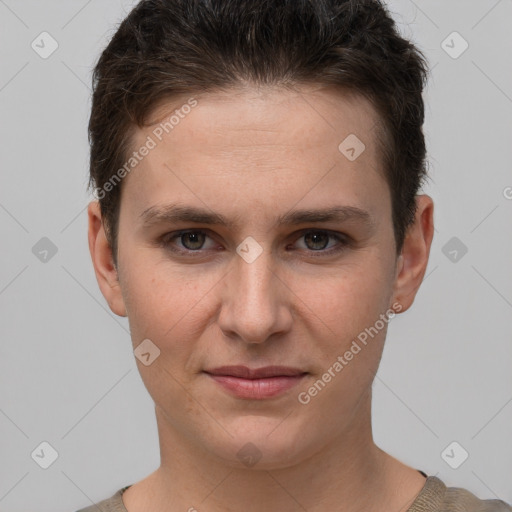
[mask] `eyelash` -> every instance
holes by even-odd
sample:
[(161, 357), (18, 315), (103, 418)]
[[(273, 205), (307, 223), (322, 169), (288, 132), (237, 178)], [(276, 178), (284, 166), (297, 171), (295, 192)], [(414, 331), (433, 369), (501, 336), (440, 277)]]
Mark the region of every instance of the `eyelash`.
[[(296, 239), (298, 240), (309, 233), (321, 234), (325, 234), (338, 241), (338, 245), (330, 249), (306, 250), (312, 257), (326, 257), (341, 252), (351, 245), (352, 240), (346, 235), (329, 231), (330, 230), (314, 229), (308, 229), (300, 232), (300, 236)], [(192, 250), (186, 249), (177, 249), (172, 247), (171, 243), (174, 239), (178, 239), (185, 234), (203, 234), (210, 238), (207, 231), (199, 229), (188, 229), (165, 234), (161, 239), (160, 237), (159, 246), (179, 255), (193, 256), (192, 257), (202, 256), (203, 249)]]

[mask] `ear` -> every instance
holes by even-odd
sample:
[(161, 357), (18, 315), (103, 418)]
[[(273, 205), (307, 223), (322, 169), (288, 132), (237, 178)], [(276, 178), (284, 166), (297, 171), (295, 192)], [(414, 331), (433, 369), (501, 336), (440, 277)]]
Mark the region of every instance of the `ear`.
[(90, 252), (98, 284), (103, 295), (107, 301), (111, 310), (116, 314), (120, 316), (127, 316), (117, 272), (113, 262), (112, 251), (106, 237), (102, 220), (100, 206), (98, 201), (92, 201), (88, 206), (88, 239)]
[(396, 274), (392, 300), (391, 304), (396, 303), (401, 304), (401, 309), (389, 306), (398, 313), (406, 311), (412, 304), (423, 279), (427, 267), (434, 230), (433, 217), (434, 204), (432, 198), (427, 195), (416, 195), (417, 209), (414, 222), (407, 230), (402, 250), (397, 260)]

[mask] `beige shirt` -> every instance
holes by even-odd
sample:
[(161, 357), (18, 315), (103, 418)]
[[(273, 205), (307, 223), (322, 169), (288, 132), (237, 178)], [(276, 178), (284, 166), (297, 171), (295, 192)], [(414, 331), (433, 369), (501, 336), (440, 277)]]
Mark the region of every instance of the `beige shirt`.
[[(467, 490), (460, 488), (448, 487), (438, 478), (434, 476), (428, 476), (422, 489), (412, 504), (406, 512), (512, 512), (512, 507), (503, 501), (496, 499), (481, 500)], [(82, 509), (76, 512), (127, 512), (122, 500), (122, 494), (130, 485), (118, 490), (111, 498), (109, 498), (89, 507)]]

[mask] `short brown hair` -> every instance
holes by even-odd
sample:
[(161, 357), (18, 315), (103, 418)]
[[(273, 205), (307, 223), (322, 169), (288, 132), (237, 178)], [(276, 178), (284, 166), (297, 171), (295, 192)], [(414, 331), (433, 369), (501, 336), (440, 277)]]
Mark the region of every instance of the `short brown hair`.
[[(427, 176), (425, 165), (426, 148), (422, 128), (424, 117), (423, 88), (427, 80), (426, 58), (412, 43), (401, 37), (391, 16), (380, 0), (142, 0), (121, 23), (94, 68), (92, 107), (89, 125), (90, 159), (90, 188), (102, 189), (112, 176), (126, 161), (134, 128), (142, 127), (156, 105), (177, 95), (224, 89), (247, 83), (283, 86), (306, 84), (336, 85), (342, 90), (355, 92), (370, 99), (382, 122), (379, 134), (383, 171), (390, 189), (392, 205), (392, 217), (397, 253), (401, 252), (407, 228), (414, 220), (416, 209), (415, 197)], [(121, 183), (100, 196), (100, 207), (107, 237), (117, 265), (117, 237), (121, 192)]]

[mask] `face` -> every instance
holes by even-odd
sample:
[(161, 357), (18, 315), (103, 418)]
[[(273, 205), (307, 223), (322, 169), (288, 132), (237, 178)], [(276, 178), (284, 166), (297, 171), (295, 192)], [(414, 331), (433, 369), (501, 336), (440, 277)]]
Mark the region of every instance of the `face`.
[[(170, 433), (234, 465), (240, 465), (239, 449), (254, 450), (264, 454), (259, 467), (275, 468), (298, 462), (353, 434), (355, 423), (368, 421), (369, 392), (381, 355), (388, 322), (394, 311), (406, 310), (410, 303), (399, 295), (407, 280), (401, 277), (402, 258), (396, 259), (389, 188), (383, 176), (375, 138), (377, 117), (370, 104), (360, 97), (350, 97), (330, 88), (305, 87), (295, 90), (251, 88), (197, 95), (194, 108), (180, 109), (190, 98), (184, 97), (160, 106), (153, 116), (155, 124), (136, 132), (134, 151), (152, 140), (155, 144), (123, 180), (118, 237), (118, 275), (101, 268), (99, 244), (95, 250), (97, 275), (103, 292), (114, 312), (128, 315), (134, 350), (145, 340), (151, 365), (136, 360), (144, 383), (156, 405), (158, 419)], [(256, 381), (234, 370), (218, 370), (226, 365), (256, 369), (272, 366), (285, 366)], [(160, 123), (179, 109), (179, 121), (166, 133)]]

